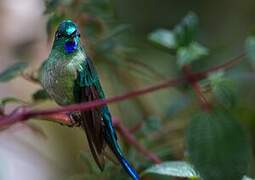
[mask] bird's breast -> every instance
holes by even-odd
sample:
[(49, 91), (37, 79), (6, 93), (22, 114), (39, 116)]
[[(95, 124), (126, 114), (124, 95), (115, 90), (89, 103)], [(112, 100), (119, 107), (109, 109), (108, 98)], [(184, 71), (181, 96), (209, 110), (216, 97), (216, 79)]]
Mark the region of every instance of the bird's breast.
[(69, 63), (65, 62), (57, 61), (59, 62), (51, 63), (51, 62), (47, 64), (42, 73), (42, 84), (48, 93), (58, 104), (62, 105), (66, 105), (74, 103), (74, 99), (73, 90), (74, 84), (76, 77), (76, 72), (75, 68), (70, 65)]

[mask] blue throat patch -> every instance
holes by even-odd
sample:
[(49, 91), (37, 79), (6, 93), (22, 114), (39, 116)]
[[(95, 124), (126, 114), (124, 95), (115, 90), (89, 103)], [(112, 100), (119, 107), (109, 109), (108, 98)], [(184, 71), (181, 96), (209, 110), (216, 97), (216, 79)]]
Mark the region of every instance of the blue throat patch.
[(68, 53), (69, 54), (74, 52), (78, 47), (78, 43), (75, 41), (68, 41), (64, 44), (64, 48), (67, 54)]

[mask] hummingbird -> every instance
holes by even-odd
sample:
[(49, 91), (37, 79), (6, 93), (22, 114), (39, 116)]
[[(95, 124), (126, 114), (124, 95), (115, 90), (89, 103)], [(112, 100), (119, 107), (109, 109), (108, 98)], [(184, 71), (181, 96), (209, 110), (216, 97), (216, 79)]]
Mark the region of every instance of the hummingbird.
[[(61, 106), (64, 106), (76, 103), (82, 103), (105, 98), (104, 92), (101, 86), (98, 74), (92, 62), (82, 45), (80, 38), (80, 32), (77, 25), (71, 20), (64, 20), (59, 25), (55, 34), (53, 45), (47, 60), (44, 61), (40, 69), (39, 78), (43, 87), (54, 101)], [(74, 112), (67, 113), (72, 121), (74, 126), (78, 126), (84, 129), (93, 158), (101, 171), (104, 169), (106, 153), (107, 149), (110, 149), (122, 167), (132, 179), (136, 180), (140, 179), (138, 174), (125, 157), (117, 141), (117, 136), (114, 128), (112, 124), (112, 117), (107, 105), (86, 111)]]

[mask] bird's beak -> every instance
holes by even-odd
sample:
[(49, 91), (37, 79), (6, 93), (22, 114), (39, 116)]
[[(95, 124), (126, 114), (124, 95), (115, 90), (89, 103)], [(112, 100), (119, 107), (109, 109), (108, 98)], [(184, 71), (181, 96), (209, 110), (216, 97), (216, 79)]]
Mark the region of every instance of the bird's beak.
[(69, 38), (66, 42), (76, 43), (75, 39), (73, 38)]
[(70, 35), (70, 39), (74, 39), (76, 36), (76, 31), (75, 31), (71, 34)]

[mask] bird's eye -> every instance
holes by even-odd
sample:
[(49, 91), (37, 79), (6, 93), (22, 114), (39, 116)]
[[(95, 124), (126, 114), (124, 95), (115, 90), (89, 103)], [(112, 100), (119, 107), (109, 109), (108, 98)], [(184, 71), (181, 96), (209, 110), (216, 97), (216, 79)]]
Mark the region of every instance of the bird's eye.
[(82, 36), (80, 34), (80, 33), (78, 33), (78, 37)]
[(56, 38), (58, 38), (58, 39), (62, 37), (63, 37), (61, 33), (60, 32), (56, 32)]

